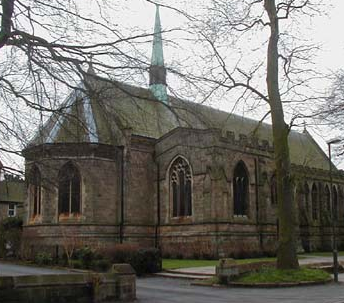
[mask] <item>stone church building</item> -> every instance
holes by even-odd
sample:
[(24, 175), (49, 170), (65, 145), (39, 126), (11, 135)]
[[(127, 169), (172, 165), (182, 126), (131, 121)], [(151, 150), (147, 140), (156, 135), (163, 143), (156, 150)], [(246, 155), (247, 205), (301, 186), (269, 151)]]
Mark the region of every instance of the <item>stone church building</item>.
[[(96, 76), (91, 65), (84, 81), (77, 90), (71, 93), (63, 105), (64, 109), (52, 116), (24, 150), (28, 189), (24, 235), (33, 247), (49, 247), (53, 249), (72, 239), (91, 245), (115, 245), (119, 243), (138, 243), (143, 246), (156, 246), (161, 248), (163, 255), (191, 257), (255, 255), (264, 253), (272, 255), (275, 251), (278, 234), (274, 156), (271, 125), (263, 123), (215, 109), (169, 96), (166, 89), (166, 71), (164, 64), (159, 12), (157, 9), (149, 89), (129, 85), (119, 82), (107, 82)], [(344, 247), (344, 236), (341, 232), (344, 227), (344, 174), (334, 168), (333, 177), (333, 198), (331, 202), (328, 157), (305, 129), (303, 133), (291, 131), (289, 137), (290, 151), (297, 209), (299, 244), (304, 250), (329, 249), (331, 245), (331, 227), (333, 215), (337, 218), (340, 236), (339, 245)], [(337, 212), (332, 214), (332, 201)]]

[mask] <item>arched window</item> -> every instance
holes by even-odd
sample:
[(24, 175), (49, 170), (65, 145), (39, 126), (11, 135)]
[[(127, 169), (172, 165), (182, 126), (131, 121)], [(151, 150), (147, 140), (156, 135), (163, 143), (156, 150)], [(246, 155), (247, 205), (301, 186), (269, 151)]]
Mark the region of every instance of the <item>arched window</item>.
[(81, 203), (80, 186), (81, 182), (80, 175), (78, 170), (72, 163), (68, 163), (62, 167), (59, 173), (59, 184), (58, 191), (59, 189), (58, 198), (58, 205), (59, 215), (63, 215), (67, 216), (79, 214), (81, 211)]
[(304, 191), (305, 197), (304, 196), (305, 200), (305, 206), (307, 213), (309, 212), (309, 208), (310, 196), (310, 192), (309, 187), (307, 183), (305, 183)]
[(318, 218), (318, 190), (316, 185), (314, 184), (313, 183), (312, 190), (312, 194), (311, 192), (312, 198), (312, 218), (313, 220), (317, 220)]
[(234, 215), (247, 215), (248, 206), (249, 192), (249, 182), (247, 170), (245, 165), (244, 162), (240, 161), (236, 166), (234, 171), (233, 180), (233, 187), (234, 209)]
[(169, 172), (170, 180), (170, 190), (172, 202), (172, 217), (191, 216), (192, 214), (192, 175), (190, 167), (186, 160), (181, 157), (177, 157), (173, 162), (170, 168), (170, 174)]
[(277, 183), (276, 176), (274, 173), (273, 176), (272, 175), (270, 184), (271, 200), (271, 204), (277, 204)]
[(338, 217), (338, 195), (337, 190), (335, 186), (333, 186), (332, 189), (333, 209), (334, 211), (333, 218), (335, 218), (337, 221)]
[(325, 188), (325, 197), (326, 209), (329, 215), (330, 213), (331, 215), (332, 210), (331, 212), (331, 196), (330, 191), (328, 185), (326, 185)]
[(42, 207), (42, 199), (41, 194), (42, 196), (41, 179), (41, 174), (37, 166), (34, 166), (30, 173), (29, 178), (29, 192), (30, 196), (31, 212), (33, 217), (35, 217), (41, 215)]

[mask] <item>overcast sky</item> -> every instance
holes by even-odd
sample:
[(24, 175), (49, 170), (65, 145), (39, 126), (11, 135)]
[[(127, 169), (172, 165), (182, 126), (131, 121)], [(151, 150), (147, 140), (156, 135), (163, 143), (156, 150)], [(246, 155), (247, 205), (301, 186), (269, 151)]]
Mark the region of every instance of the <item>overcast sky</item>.
[[(299, 35), (305, 35), (309, 41), (319, 44), (320, 48), (314, 63), (324, 72), (334, 71), (344, 68), (344, 16), (344, 0), (332, 0), (330, 1), (324, 1), (327, 5), (323, 7), (323, 13), (312, 18), (310, 23), (306, 22), (304, 32)], [(137, 26), (150, 28), (153, 24), (155, 10), (154, 6), (145, 1), (129, 0), (128, 5), (129, 8), (128, 13), (134, 17), (130, 20), (129, 24), (137, 23)], [(165, 8), (161, 8), (161, 20), (164, 29), (172, 28), (185, 21), (181, 16), (174, 12)], [(322, 127), (318, 128), (314, 126), (309, 126), (308, 129), (326, 153), (327, 149), (326, 141), (333, 136), (341, 135), (329, 131)], [(179, 1), (180, 7), (187, 4), (187, 8), (191, 14), (193, 9), (197, 9), (196, 5), (197, 1), (193, 1), (192, 4), (187, 1)], [(215, 106), (228, 111), (228, 102), (220, 102)], [(337, 163), (340, 168), (344, 168), (344, 161), (338, 159)], [(164, 1), (160, 3), (174, 5), (176, 2)], [(324, 79), (323, 87), (329, 86), (328, 80)], [(165, 52), (168, 61), (170, 55)]]
[[(308, 31), (311, 29), (306, 29), (307, 33), (312, 35), (309, 38), (321, 44), (323, 49), (321, 57), (323, 66), (330, 69), (336, 69), (344, 66), (344, 33), (344, 0), (328, 0), (328, 5), (324, 9), (324, 14), (320, 16), (316, 15), (312, 20), (313, 31)], [(127, 0), (127, 10), (122, 14), (123, 18), (120, 23), (125, 24), (129, 27), (133, 25), (149, 29), (152, 28), (154, 20), (155, 8), (153, 5), (143, 0)], [(160, 11), (163, 28), (172, 28), (186, 20), (176, 13), (166, 8), (161, 8)], [(197, 1), (193, 1), (192, 4), (187, 1), (165, 1), (161, 0), (161, 3), (173, 6), (175, 2), (178, 2), (178, 8), (186, 8), (191, 14), (193, 9), (197, 9)], [(129, 15), (133, 18), (128, 18)], [(201, 3), (204, 1), (198, 1)]]
[[(321, 45), (321, 49), (318, 54), (315, 64), (324, 71), (330, 70), (335, 71), (344, 67), (344, 36), (342, 32), (344, 31), (344, 0), (330, 0), (331, 7), (329, 6), (324, 7), (324, 14), (320, 16), (315, 16), (310, 23), (306, 22), (307, 26), (300, 35), (306, 35), (309, 40)], [(154, 23), (155, 9), (154, 5), (144, 0), (123, 0), (110, 3), (118, 6), (118, 10), (112, 11), (111, 16), (125, 37), (130, 31), (141, 30), (152, 31)], [(173, 61), (183, 63), (183, 57), (189, 50), (190, 42), (181, 40), (176, 43), (172, 40), (178, 38), (178, 32), (174, 32), (164, 36), (170, 41), (165, 41), (164, 52), (167, 64), (171, 64)], [(173, 10), (162, 7), (160, 11), (162, 25), (164, 30), (174, 29), (184, 25), (187, 19)], [(208, 0), (197, 0), (193, 1), (181, 0), (159, 0), (160, 3), (177, 7), (191, 14), (200, 12), (199, 9), (200, 5)], [(309, 129), (317, 141), (326, 153), (326, 141), (334, 134), (322, 129), (310, 128)], [(228, 111), (232, 110), (230, 101), (234, 97), (226, 95), (217, 102), (214, 106)], [(80, 0), (83, 12), (91, 16), (95, 1), (91, 0)], [(150, 44), (147, 42), (147, 56), (150, 57)], [(243, 108), (242, 113), (249, 116)], [(344, 169), (344, 163), (339, 166)], [(185, 34), (182, 34), (182, 38), (185, 38)], [(188, 99), (189, 96), (182, 96)], [(102, 12), (106, 15), (107, 11)]]

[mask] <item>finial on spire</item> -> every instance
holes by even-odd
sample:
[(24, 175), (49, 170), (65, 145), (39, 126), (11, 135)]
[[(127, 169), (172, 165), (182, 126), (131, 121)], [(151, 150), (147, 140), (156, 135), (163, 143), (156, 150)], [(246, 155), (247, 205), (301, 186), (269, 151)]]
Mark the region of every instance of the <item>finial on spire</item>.
[(167, 103), (168, 99), (166, 87), (166, 69), (164, 65), (163, 47), (161, 30), (161, 26), (159, 10), (159, 5), (156, 5), (156, 10), (154, 31), (151, 64), (150, 68), (149, 75), (150, 80), (149, 81), (150, 89), (153, 93), (156, 98), (162, 102)]
[(91, 75), (95, 75), (95, 71), (93, 67), (93, 61), (92, 63), (93, 55), (94, 54), (90, 54), (89, 57), (89, 63), (88, 61), (89, 66), (87, 72), (87, 74)]

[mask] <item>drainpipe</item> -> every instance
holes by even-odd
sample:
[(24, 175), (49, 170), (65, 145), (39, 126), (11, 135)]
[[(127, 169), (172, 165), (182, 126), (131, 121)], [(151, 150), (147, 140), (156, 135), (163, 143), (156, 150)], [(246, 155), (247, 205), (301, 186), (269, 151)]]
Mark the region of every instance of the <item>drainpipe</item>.
[[(256, 205), (256, 222), (257, 228), (259, 235), (259, 240), (260, 246), (262, 249), (262, 236), (259, 224), (260, 223), (259, 220), (259, 179), (258, 166), (258, 162), (257, 158), (254, 159), (255, 167), (255, 187)], [(259, 157), (258, 158), (259, 160)]]
[(121, 151), (121, 158), (120, 177), (120, 201), (121, 205), (120, 209), (121, 209), (120, 215), (120, 219), (119, 234), (120, 243), (123, 243), (123, 235), (124, 215), (124, 146), (118, 146), (118, 147)]
[(157, 190), (157, 219), (155, 227), (155, 248), (159, 248), (159, 236), (160, 218), (160, 166), (158, 162), (157, 164), (157, 182), (156, 186)]

